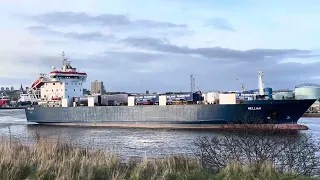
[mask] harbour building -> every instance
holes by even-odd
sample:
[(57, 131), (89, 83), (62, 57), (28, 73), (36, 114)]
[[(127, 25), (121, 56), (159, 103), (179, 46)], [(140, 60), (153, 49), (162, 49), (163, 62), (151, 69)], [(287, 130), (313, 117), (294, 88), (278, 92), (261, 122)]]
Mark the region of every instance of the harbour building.
[(104, 94), (105, 92), (105, 90), (104, 85), (102, 81), (95, 80), (94, 82), (91, 82), (91, 94)]

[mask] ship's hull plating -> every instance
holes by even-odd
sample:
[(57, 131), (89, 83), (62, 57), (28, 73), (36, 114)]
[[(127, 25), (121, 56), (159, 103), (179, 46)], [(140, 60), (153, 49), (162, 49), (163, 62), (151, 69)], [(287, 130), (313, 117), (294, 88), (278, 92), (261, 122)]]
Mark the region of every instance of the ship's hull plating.
[(260, 122), (278, 124), (296, 124), (298, 120), (315, 101), (316, 100), (266, 100), (262, 101), (249, 101), (242, 104), (237, 104), (219, 105), (215, 104), (201, 105), (173, 105), (161, 106), (155, 105), (133, 106), (120, 106), (72, 107), (41, 107), (37, 106), (25, 109), (27, 120), (31, 122), (50, 124), (65, 123), (90, 124), (103, 124), (110, 125), (115, 124), (119, 125), (124, 124), (130, 125), (134, 124), (165, 125), (185, 125), (200, 126), (224, 124), (235, 123), (248, 123), (248, 124), (259, 121)]

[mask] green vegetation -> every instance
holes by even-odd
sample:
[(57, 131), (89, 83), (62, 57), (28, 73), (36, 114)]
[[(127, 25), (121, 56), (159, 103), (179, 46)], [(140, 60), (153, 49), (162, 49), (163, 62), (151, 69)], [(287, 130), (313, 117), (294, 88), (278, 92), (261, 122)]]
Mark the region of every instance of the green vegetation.
[(12, 143), (2, 139), (0, 149), (0, 175), (1, 179), (15, 180), (22, 179), (44, 179), (48, 180), (53, 179), (75, 179), (79, 180), (102, 179), (119, 179), (134, 180), (165, 179), (172, 180), (176, 179), (183, 180), (189, 179), (196, 180), (203, 180), (207, 179), (218, 180), (223, 179), (230, 180), (234, 179), (238, 180), (247, 179), (273, 180), (278, 179), (312, 179), (296, 175), (282, 174), (275, 171), (272, 166), (266, 163), (259, 165), (241, 165), (237, 163), (229, 164), (219, 172), (215, 173), (209, 169), (203, 169), (196, 159), (179, 156), (157, 159), (142, 160), (140, 159), (132, 159), (125, 163), (118, 157), (114, 155), (106, 155), (106, 153), (100, 150), (86, 149), (81, 149), (73, 147), (69, 145), (59, 144), (59, 142), (52, 142), (40, 140), (35, 144), (31, 146), (24, 146), (19, 143)]

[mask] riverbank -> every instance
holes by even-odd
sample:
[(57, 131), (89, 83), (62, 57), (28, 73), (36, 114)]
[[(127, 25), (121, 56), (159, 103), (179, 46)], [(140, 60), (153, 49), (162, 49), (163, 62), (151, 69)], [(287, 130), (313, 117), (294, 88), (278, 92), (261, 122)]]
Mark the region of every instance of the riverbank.
[(274, 170), (271, 165), (265, 164), (259, 166), (253, 165), (242, 166), (238, 164), (230, 164), (219, 172), (214, 172), (209, 169), (204, 169), (198, 161), (193, 157), (175, 156), (165, 158), (149, 159), (132, 159), (127, 162), (123, 162), (119, 157), (113, 154), (107, 155), (104, 151), (89, 149), (81, 149), (73, 147), (69, 145), (62, 145), (57, 142), (52, 142), (40, 140), (32, 146), (24, 146), (19, 143), (12, 143), (6, 140), (2, 140), (0, 148), (0, 176), (4, 179), (89, 179), (124, 179), (128, 180), (157, 179), (191, 179), (195, 180), (212, 179), (237, 179), (294, 179), (298, 180), (303, 179), (313, 179), (311, 178), (279, 173)]

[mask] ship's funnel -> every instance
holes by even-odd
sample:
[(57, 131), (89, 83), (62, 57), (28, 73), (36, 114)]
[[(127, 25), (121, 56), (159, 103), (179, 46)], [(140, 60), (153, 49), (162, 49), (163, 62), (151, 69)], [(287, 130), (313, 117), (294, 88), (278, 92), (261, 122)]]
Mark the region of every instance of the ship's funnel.
[(263, 78), (263, 71), (262, 70), (258, 72), (258, 81), (259, 91), (259, 95), (264, 95), (264, 89), (263, 85), (264, 87)]

